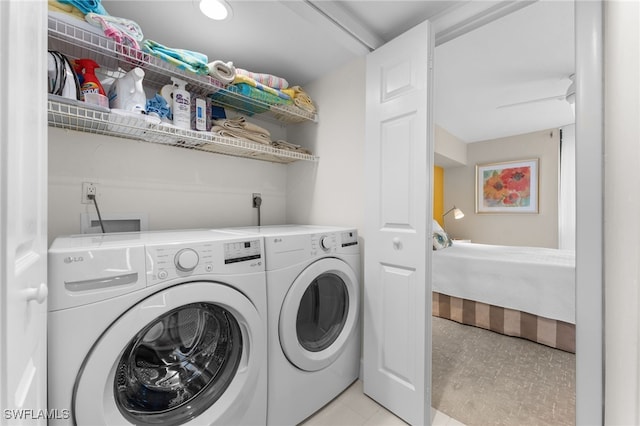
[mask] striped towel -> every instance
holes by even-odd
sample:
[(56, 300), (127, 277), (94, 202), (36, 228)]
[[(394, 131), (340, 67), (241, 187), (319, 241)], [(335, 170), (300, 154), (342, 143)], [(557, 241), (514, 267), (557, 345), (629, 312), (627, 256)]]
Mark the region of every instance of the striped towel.
[(48, 10), (60, 13), (64, 13), (71, 16), (76, 17), (80, 19), (84, 19), (85, 14), (76, 7), (70, 4), (66, 4), (62, 3), (57, 0), (48, 0)]
[(288, 81), (283, 78), (279, 77), (269, 74), (260, 73), (256, 73), (242, 69), (236, 67), (236, 74), (244, 75), (262, 84), (272, 88), (279, 89), (284, 89), (289, 87)]
[(207, 75), (209, 71), (207, 65), (208, 61), (208, 57), (204, 54), (198, 52), (182, 49), (170, 48), (163, 45), (152, 40), (147, 39), (143, 41), (143, 50), (150, 54), (166, 61), (181, 69), (193, 72), (202, 75)]
[(60, 0), (60, 2), (66, 4), (70, 4), (74, 6), (80, 10), (84, 15), (91, 12), (96, 13), (102, 15), (108, 15), (107, 11), (103, 7), (100, 0)]
[(87, 22), (103, 30), (104, 34), (118, 43), (121, 43), (134, 48), (140, 50), (139, 42), (143, 40), (143, 34), (139, 25), (134, 21), (123, 18), (101, 15), (94, 13), (88, 13), (84, 16)]
[(279, 90), (272, 87), (267, 86), (249, 77), (241, 74), (236, 74), (233, 83), (236, 84), (240, 83), (244, 83), (268, 93), (277, 96), (282, 99), (287, 100), (292, 100), (291, 96)]

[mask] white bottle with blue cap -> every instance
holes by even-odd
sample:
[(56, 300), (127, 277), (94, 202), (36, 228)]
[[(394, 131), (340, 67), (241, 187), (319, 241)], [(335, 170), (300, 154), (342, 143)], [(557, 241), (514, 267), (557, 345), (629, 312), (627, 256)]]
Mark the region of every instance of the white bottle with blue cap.
[(190, 95), (186, 90), (186, 82), (176, 77), (171, 77), (174, 88), (172, 92), (172, 104), (173, 122), (174, 126), (187, 130), (190, 130), (191, 126), (191, 118)]

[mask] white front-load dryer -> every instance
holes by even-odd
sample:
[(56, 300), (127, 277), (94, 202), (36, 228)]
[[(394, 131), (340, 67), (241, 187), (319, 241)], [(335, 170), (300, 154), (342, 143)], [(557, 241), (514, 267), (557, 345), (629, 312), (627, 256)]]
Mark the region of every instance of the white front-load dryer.
[(49, 251), (48, 407), (66, 414), (56, 419), (59, 423), (83, 425), (263, 425), (266, 421), (266, 393), (267, 389), (266, 294), (262, 238), (238, 237), (207, 231), (169, 231), (61, 237), (54, 241)]
[(296, 425), (332, 400), (356, 380), (359, 374), (361, 346), (359, 313), (360, 297), (360, 254), (357, 231), (351, 228), (345, 228), (290, 225), (226, 229), (231, 232), (245, 232), (263, 236), (266, 256), (269, 367), (267, 425)]

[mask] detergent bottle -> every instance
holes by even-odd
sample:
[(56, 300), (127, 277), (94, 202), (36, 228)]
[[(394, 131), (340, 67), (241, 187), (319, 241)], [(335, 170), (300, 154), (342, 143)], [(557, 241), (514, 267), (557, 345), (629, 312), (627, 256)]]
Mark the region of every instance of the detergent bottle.
[(143, 113), (146, 112), (146, 102), (147, 102), (142, 83), (145, 73), (143, 69), (135, 67), (122, 77), (114, 81), (110, 88), (108, 93), (109, 105), (110, 108), (120, 109), (128, 111), (139, 112)]
[(173, 124), (181, 129), (190, 130), (191, 128), (191, 117), (190, 94), (186, 90), (186, 82), (176, 77), (171, 77), (174, 87), (172, 93), (172, 102)]
[(71, 62), (78, 79), (79, 84), (82, 85), (84, 82), (83, 68), (78, 62), (78, 60), (72, 60)]
[(83, 70), (83, 82), (81, 85), (81, 93), (84, 98), (84, 93), (96, 93), (104, 96), (105, 94), (104, 90), (98, 78), (95, 76), (94, 69), (99, 68), (99, 65), (94, 61), (90, 59), (79, 59), (75, 61), (77, 62), (79, 68)]

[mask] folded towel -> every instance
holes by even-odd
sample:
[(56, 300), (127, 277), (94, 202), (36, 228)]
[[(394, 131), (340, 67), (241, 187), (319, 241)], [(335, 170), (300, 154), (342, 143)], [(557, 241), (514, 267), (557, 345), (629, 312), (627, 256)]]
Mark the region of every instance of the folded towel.
[(250, 77), (240, 74), (236, 74), (234, 80), (234, 84), (243, 83), (272, 94), (286, 100), (291, 100), (292, 98), (287, 94), (280, 90), (267, 86), (266, 86)]
[(83, 14), (92, 13), (90, 12), (96, 13), (102, 15), (108, 15), (107, 11), (103, 7), (100, 0), (60, 0), (60, 2), (66, 4), (70, 4), (74, 6), (80, 10)]
[(305, 154), (311, 155), (311, 152), (308, 150), (299, 145), (296, 145), (283, 140), (276, 140), (278, 141), (273, 141), (272, 145), (277, 148), (289, 151), (299, 152)]
[(223, 127), (229, 129), (238, 129), (243, 131), (257, 134), (266, 136), (268, 138), (270, 137), (270, 133), (268, 130), (257, 125), (249, 122), (242, 116), (239, 116), (234, 118), (229, 119), (225, 119), (213, 120), (213, 124), (217, 126)]
[(207, 66), (208, 58), (205, 54), (200, 53), (183, 49), (170, 48), (163, 45), (152, 40), (147, 39), (143, 41), (143, 50), (150, 54), (166, 61), (181, 69), (202, 75), (207, 75), (209, 71)]
[(57, 0), (48, 0), (48, 6), (57, 9), (56, 11), (64, 12), (69, 13), (80, 13), (84, 16), (80, 10), (74, 6), (70, 4), (62, 3)]
[(57, 0), (48, 0), (48, 8), (50, 11), (62, 13), (81, 19), (84, 19), (84, 13), (74, 6), (70, 4), (61, 3)]
[(271, 141), (269, 137), (265, 135), (246, 131), (244, 131), (241, 129), (234, 129), (216, 125), (211, 127), (211, 132), (219, 136), (225, 137), (238, 138), (263, 144), (270, 145)]
[(286, 94), (292, 97), (295, 105), (304, 110), (315, 114), (317, 110), (313, 102), (307, 93), (303, 91), (300, 86), (295, 86), (289, 89), (283, 89), (282, 91)]
[(208, 70), (209, 75), (221, 82), (225, 84), (229, 84), (233, 82), (236, 75), (236, 70), (232, 62), (225, 63), (219, 60), (217, 60), (207, 64)]
[(270, 138), (270, 133), (268, 130), (249, 122), (242, 116), (229, 119), (218, 119), (212, 121), (213, 125), (211, 129), (211, 132), (220, 136), (229, 137), (233, 137), (270, 145), (272, 142)]
[(143, 34), (139, 25), (135, 22), (129, 19), (110, 16), (101, 15), (94, 13), (88, 13), (85, 17), (86, 21), (95, 26), (103, 29), (105, 35), (119, 43), (135, 48), (139, 50), (140, 48), (139, 42), (143, 41)]
[(260, 83), (272, 88), (279, 89), (283, 89), (289, 87), (288, 81), (283, 78), (279, 77), (269, 74), (260, 73), (256, 73), (243, 69), (237, 68), (235, 73), (246, 76)]

